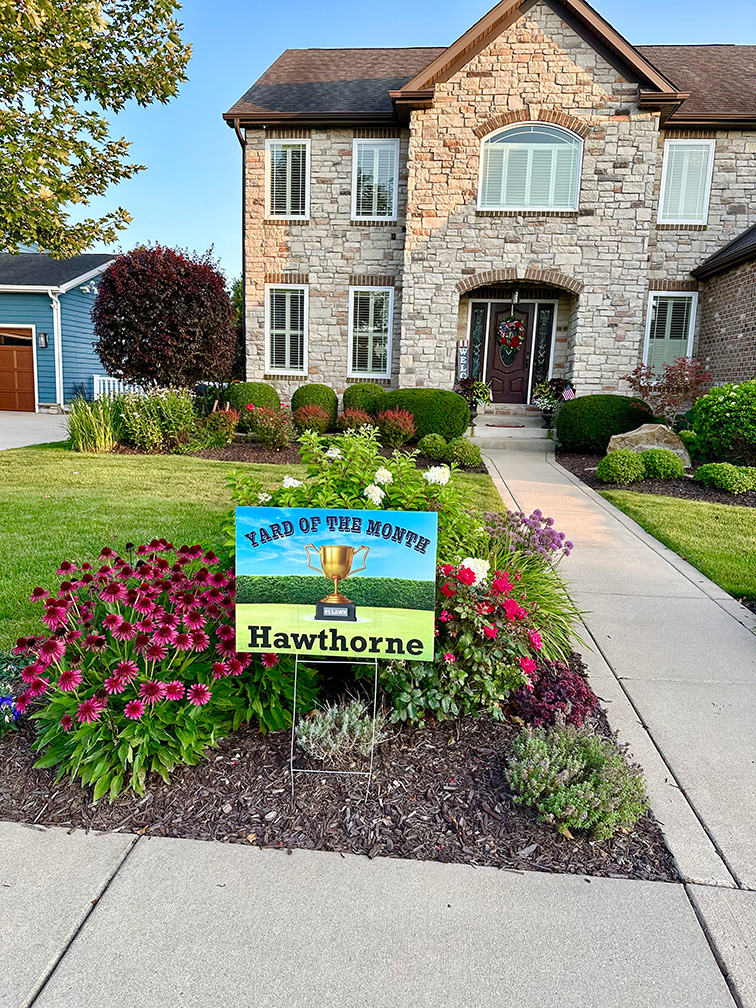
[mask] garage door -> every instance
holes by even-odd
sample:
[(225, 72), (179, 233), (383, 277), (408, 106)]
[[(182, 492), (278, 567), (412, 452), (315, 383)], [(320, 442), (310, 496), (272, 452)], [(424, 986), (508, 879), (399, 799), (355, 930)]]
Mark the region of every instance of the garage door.
[(35, 411), (33, 337), (32, 329), (21, 327), (16, 328), (2, 327), (0, 331), (0, 410), (27, 411)]

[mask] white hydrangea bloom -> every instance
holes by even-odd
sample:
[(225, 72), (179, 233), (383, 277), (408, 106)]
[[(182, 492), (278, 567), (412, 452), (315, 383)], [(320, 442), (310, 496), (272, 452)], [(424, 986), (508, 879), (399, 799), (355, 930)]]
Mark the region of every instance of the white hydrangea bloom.
[(266, 493), (262, 493), (258, 495), (258, 501), (261, 503), (266, 503), (272, 499), (271, 495)]
[(474, 584), (477, 585), (485, 581), (489, 574), (490, 569), (490, 565), (489, 561), (482, 559), (467, 557), (461, 561), (459, 566), (467, 568), (471, 570), (475, 573), (476, 577)]
[(423, 473), (423, 477), (429, 484), (445, 485), (448, 483), (450, 476), (450, 469), (446, 466), (436, 466)]
[(377, 484), (369, 484), (365, 490), (365, 496), (376, 506), (380, 504), (382, 499), (385, 497), (385, 492)]
[(374, 479), (376, 483), (382, 485), (393, 484), (393, 476), (387, 468), (382, 467), (377, 470)]
[(341, 458), (342, 456), (341, 452), (338, 448), (334, 446), (327, 450), (324, 454), (324, 458), (334, 459)]
[(290, 476), (285, 476), (282, 482), (282, 488), (294, 488), (302, 486), (302, 482)]

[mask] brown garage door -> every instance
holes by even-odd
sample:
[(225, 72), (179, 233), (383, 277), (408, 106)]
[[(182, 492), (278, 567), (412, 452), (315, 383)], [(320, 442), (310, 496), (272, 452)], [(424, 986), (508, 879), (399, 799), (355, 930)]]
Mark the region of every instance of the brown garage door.
[(20, 327), (16, 328), (2, 327), (0, 331), (0, 410), (35, 411), (33, 341), (33, 333), (31, 329)]

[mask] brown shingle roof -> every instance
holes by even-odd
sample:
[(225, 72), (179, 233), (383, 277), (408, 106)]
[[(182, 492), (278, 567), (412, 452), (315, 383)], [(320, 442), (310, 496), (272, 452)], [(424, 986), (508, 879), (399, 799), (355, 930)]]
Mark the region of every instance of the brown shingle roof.
[(690, 97), (685, 101), (676, 117), (690, 115), (712, 115), (741, 113), (756, 115), (756, 45), (693, 45), (671, 46), (652, 45), (636, 47), (645, 57), (676, 85), (680, 91), (690, 92)]

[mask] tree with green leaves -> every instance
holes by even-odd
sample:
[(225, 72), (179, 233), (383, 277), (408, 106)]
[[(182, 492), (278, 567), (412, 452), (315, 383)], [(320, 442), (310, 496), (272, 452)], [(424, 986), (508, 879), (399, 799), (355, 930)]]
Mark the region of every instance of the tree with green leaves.
[(128, 161), (129, 143), (123, 138), (112, 139), (106, 113), (120, 111), (130, 99), (142, 106), (171, 100), (184, 80), (191, 49), (181, 40), (181, 25), (173, 16), (180, 6), (175, 0), (107, 0), (72, 3), (68, 0), (0, 0), (0, 251), (17, 253), (22, 246), (37, 245), (39, 249), (61, 259), (83, 252), (96, 241), (111, 243), (132, 218), (120, 207), (99, 218), (72, 223), (68, 211), (70, 204), (85, 204), (117, 182), (131, 177), (144, 167)]

